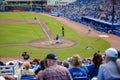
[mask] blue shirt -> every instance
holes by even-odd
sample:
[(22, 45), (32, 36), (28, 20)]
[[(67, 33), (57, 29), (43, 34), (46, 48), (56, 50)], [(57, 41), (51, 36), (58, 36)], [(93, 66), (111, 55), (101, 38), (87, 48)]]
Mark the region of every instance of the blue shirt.
[(87, 66), (87, 70), (88, 70), (87, 74), (88, 74), (90, 78), (92, 78), (98, 75), (98, 68), (95, 67), (94, 64), (90, 64), (92, 65)]
[(79, 80), (80, 77), (86, 77), (86, 71), (82, 68), (70, 68), (69, 71), (73, 79), (74, 80)]

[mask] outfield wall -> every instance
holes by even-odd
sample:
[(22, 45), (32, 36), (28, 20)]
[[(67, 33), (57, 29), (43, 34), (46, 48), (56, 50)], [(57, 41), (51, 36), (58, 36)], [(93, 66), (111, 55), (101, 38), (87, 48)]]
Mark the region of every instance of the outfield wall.
[(2, 1), (0, 5), (0, 10), (1, 12), (4, 11), (19, 10), (26, 11), (34, 11), (39, 9), (40, 10), (43, 6), (47, 4), (47, 2), (46, 1), (38, 0), (4, 0), (6, 1)]

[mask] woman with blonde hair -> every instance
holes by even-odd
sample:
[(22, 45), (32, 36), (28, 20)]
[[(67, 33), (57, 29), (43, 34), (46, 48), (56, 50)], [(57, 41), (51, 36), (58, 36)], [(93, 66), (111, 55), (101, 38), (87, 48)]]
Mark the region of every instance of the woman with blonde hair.
[(82, 61), (79, 55), (73, 55), (70, 61), (70, 63), (72, 67), (68, 69), (70, 70), (69, 71), (73, 79), (74, 80), (78, 80), (82, 77), (86, 77), (86, 71), (81, 67), (82, 65)]
[(31, 67), (31, 66), (30, 62), (27, 61), (23, 63), (23, 67), (24, 69), (22, 71), (22, 75), (30, 76), (34, 76), (35, 74), (34, 75), (34, 70), (29, 68)]

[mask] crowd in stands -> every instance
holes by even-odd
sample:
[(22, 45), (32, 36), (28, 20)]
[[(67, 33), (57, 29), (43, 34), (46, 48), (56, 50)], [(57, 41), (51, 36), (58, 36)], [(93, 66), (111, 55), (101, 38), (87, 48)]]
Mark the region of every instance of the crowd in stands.
[[(3, 76), (3, 70), (2, 72), (3, 67), (1, 66), (7, 66), (6, 68), (9, 69), (8, 65), (14, 65), (15, 67), (15, 63), (14, 61), (9, 62), (9, 64), (7, 62), (7, 65), (1, 61), (0, 62), (1, 63), (0, 66), (0, 80), (94, 80), (92, 79), (95, 78), (98, 80), (111, 80), (115, 78), (117, 78), (117, 80), (120, 80), (120, 51), (115, 49), (116, 48), (109, 48), (105, 50), (105, 54), (103, 54), (99, 51), (98, 51), (95, 53), (94, 53), (92, 58), (87, 58), (83, 59), (77, 54), (75, 54), (71, 57), (63, 61), (60, 61), (55, 53), (51, 53), (47, 54), (45, 58), (42, 60), (36, 58), (32, 61), (29, 61), (29, 58), (25, 59), (21, 62), (18, 61), (19, 65), (18, 65), (19, 67), (17, 68), (19, 72), (17, 73), (20, 75), (19, 79), (15, 79), (17, 78), (14, 76), (6, 75), (4, 74)], [(21, 55), (25, 54), (30, 55), (26, 52), (25, 52)], [(4, 73), (8, 73), (6, 72), (4, 71)]]
[(120, 26), (119, 28), (120, 24), (120, 0), (76, 0), (75, 2), (65, 5), (56, 6), (52, 9), (50, 14), (55, 13), (57, 13), (57, 16), (61, 16), (69, 19), (70, 20), (80, 23), (84, 24), (85, 25), (89, 28), (89, 27), (102, 33), (114, 34), (120, 36)]
[[(76, 21), (82, 17), (80, 16), (87, 16), (95, 18), (109, 22), (112, 22), (113, 10), (113, 2), (112, 2), (113, 0), (77, 0), (73, 3), (69, 4), (65, 6), (59, 6), (53, 9), (52, 11), (59, 13), (60, 16), (63, 16), (72, 20)], [(120, 8), (119, 4), (120, 6), (120, 1), (118, 0), (114, 0), (114, 19), (114, 23), (116, 23), (120, 24)]]

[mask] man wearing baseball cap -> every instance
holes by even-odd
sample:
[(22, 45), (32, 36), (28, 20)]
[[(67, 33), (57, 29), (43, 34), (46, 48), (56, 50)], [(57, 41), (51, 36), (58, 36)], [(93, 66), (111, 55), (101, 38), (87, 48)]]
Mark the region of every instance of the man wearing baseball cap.
[(100, 66), (98, 74), (98, 80), (110, 80), (114, 78), (120, 78), (120, 73), (118, 71), (117, 66), (115, 62), (118, 56), (118, 53), (116, 49), (114, 48), (108, 48), (105, 52), (105, 63), (101, 65)]
[(47, 65), (48, 67), (43, 71), (42, 76), (40, 76), (39, 75), (38, 80), (72, 80), (72, 78), (67, 68), (64, 67), (57, 64), (57, 62), (56, 62), (58, 58), (57, 58), (56, 54), (52, 53), (49, 53), (46, 57)]
[(116, 61), (117, 67), (119, 71), (120, 74), (120, 50), (118, 50), (118, 59)]

